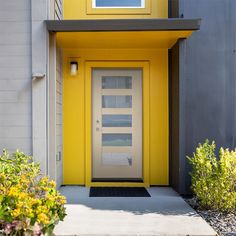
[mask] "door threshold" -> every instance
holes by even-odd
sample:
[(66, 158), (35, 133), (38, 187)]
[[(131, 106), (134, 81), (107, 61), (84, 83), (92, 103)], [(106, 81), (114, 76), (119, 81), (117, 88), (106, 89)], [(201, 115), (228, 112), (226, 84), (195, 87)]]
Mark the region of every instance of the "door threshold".
[(116, 183), (120, 182), (122, 183), (126, 182), (124, 183), (144, 183), (143, 180), (144, 179), (138, 178), (94, 178), (93, 177), (92, 182), (105, 182), (112, 183), (110, 182)]

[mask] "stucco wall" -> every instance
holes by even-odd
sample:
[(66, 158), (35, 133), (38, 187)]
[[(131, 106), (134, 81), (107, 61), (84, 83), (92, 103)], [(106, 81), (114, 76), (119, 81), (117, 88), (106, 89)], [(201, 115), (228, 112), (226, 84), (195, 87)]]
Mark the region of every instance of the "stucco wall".
[(0, 150), (6, 147), (9, 151), (13, 151), (18, 148), (28, 154), (32, 154), (32, 124), (31, 119), (32, 115), (31, 104), (32, 101), (31, 94), (31, 17), (30, 0), (14, 0), (8, 1), (4, 0), (0, 0), (0, 30), (1, 34), (0, 39)]

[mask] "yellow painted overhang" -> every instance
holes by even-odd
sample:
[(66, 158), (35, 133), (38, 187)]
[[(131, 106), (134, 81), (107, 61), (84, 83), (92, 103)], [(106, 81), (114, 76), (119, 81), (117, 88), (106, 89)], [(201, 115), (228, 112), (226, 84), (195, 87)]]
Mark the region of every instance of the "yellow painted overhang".
[(118, 20), (120, 19), (106, 20), (64, 20), (60, 21), (56, 20), (49, 20), (45, 21), (47, 28), (49, 32), (57, 32), (57, 39), (60, 46), (64, 48), (171, 48), (179, 38), (186, 38), (190, 36), (192, 32), (200, 28), (200, 19), (181, 19), (126, 19)]
[(75, 32), (57, 33), (57, 41), (60, 47), (65, 48), (126, 48), (171, 48), (176, 42), (180, 38), (187, 38), (191, 35), (193, 31), (133, 31), (129, 32), (125, 31), (126, 32), (122, 31), (118, 32)]

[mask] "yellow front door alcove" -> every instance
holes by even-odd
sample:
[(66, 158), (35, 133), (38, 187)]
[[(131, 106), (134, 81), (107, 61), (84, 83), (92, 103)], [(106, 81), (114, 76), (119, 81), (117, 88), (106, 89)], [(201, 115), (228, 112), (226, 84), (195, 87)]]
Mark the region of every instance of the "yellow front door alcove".
[[(64, 59), (63, 102), (64, 161), (63, 165), (64, 171), (64, 184), (70, 184), (92, 186), (134, 186), (169, 185), (168, 141), (169, 137), (168, 122), (168, 49), (172, 47), (179, 38), (185, 38), (192, 34), (192, 30), (161, 30), (159, 31), (133, 31), (67, 32), (57, 33), (57, 41), (59, 45), (63, 50)], [(121, 182), (92, 182), (92, 175), (92, 70), (95, 68), (112, 68), (116, 69), (121, 68), (139, 68), (143, 71), (142, 85), (142, 139), (143, 183)], [(145, 0), (145, 8), (135, 9), (97, 9), (92, 7), (93, 0), (80, 1), (74, 0), (66, 0), (64, 3), (64, 15), (66, 20), (117, 19), (168, 18), (168, 0)], [(70, 62), (75, 60), (78, 62), (78, 73), (75, 77), (70, 75)]]
[[(168, 96), (169, 84), (168, 78), (169, 64), (169, 50), (180, 40), (186, 39), (196, 30), (200, 27), (199, 19), (168, 19), (168, 0), (141, 0), (134, 2), (116, 0), (112, 3), (100, 0), (64, 0), (64, 20), (49, 20), (45, 21), (52, 42), (57, 44), (63, 55), (63, 185), (104, 186), (146, 186), (155, 185), (164, 186), (169, 185), (169, 106)], [(103, 77), (129, 77), (133, 87), (117, 86), (110, 87), (105, 91)], [(103, 119), (122, 119), (120, 124), (126, 122), (126, 126), (103, 126)], [(125, 101), (121, 107), (117, 105), (110, 106), (102, 104), (109, 103), (109, 99), (117, 104), (121, 101)], [(108, 82), (120, 80), (116, 78)], [(73, 64), (73, 73), (70, 72)], [(111, 165), (106, 167), (101, 165)], [(109, 74), (111, 70), (113, 74)], [(104, 175), (103, 171), (107, 171)]]
[[(90, 186), (95, 185), (131, 186), (140, 185), (168, 185), (168, 53), (167, 49), (69, 49), (64, 49), (64, 123), (64, 184), (77, 184)], [(91, 126), (92, 111), (91, 96), (91, 72), (92, 68), (143, 68), (143, 163), (144, 183), (107, 183), (91, 182), (92, 176), (91, 169), (92, 165), (91, 146), (92, 135)], [(71, 59), (77, 59), (79, 63), (79, 70), (77, 76), (73, 77), (69, 75), (69, 63)]]

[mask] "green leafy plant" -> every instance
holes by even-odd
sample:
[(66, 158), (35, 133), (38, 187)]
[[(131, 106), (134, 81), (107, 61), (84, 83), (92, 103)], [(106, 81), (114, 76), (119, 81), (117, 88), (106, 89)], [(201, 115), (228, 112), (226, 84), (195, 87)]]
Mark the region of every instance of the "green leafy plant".
[(6, 151), (4, 151), (2, 156), (0, 156), (0, 234), (7, 235), (37, 235), (46, 234), (51, 235), (56, 224), (65, 217), (65, 209), (64, 205), (66, 201), (64, 196), (60, 195), (56, 188), (54, 181), (50, 181), (48, 177), (42, 176), (40, 174), (40, 169), (39, 164), (33, 162), (32, 158), (18, 151), (11, 155)]
[(219, 157), (216, 156), (215, 151), (216, 147), (215, 142), (210, 143), (207, 139), (204, 144), (199, 144), (195, 152), (192, 157), (187, 157), (189, 162), (192, 166), (192, 172), (190, 173), (192, 178), (192, 189), (197, 198), (199, 203), (202, 208), (209, 209), (225, 211), (236, 211), (236, 151), (229, 151), (229, 149), (225, 149), (221, 148), (219, 153)]

